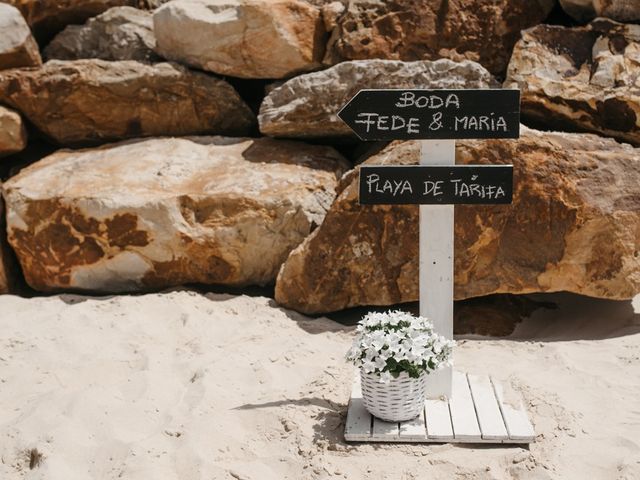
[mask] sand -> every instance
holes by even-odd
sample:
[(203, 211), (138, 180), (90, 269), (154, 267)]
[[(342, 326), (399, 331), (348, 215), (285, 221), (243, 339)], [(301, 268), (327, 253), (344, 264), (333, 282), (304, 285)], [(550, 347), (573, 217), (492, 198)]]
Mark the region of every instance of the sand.
[(538, 310), (507, 339), (462, 338), (456, 353), (456, 367), (470, 372), (487, 373), (523, 392), (538, 436), (531, 448), (445, 445), (345, 444), (342, 435), (353, 368), (342, 360), (354, 330), (327, 319), (312, 320), (278, 308), (269, 298), (173, 291), (159, 294), (97, 298), (66, 295), (27, 299), (11, 296), (0, 298), (0, 480), (150, 479), (156, 480), (227, 479), (246, 480), (343, 478), (354, 479), (640, 479), (640, 317), (631, 302), (613, 302), (566, 295), (544, 296), (559, 304), (556, 310)]

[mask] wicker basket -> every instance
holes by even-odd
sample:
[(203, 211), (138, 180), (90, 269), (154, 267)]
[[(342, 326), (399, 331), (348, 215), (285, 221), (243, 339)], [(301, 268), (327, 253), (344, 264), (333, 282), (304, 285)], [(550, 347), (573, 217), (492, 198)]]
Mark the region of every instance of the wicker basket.
[(424, 407), (427, 383), (427, 374), (423, 373), (419, 378), (411, 378), (406, 372), (402, 372), (397, 378), (392, 378), (389, 383), (380, 383), (378, 374), (367, 374), (361, 369), (361, 385), (363, 402), (367, 410), (374, 416), (386, 421), (395, 422), (410, 420), (418, 416)]

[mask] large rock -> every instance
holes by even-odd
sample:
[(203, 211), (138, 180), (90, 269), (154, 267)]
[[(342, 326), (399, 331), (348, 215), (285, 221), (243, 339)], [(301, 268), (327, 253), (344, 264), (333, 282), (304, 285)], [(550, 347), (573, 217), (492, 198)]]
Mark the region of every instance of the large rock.
[(632, 22), (640, 20), (640, 0), (560, 0), (560, 3), (565, 12), (579, 22), (585, 22), (590, 20), (597, 16), (605, 17), (622, 22)]
[(232, 285), (263, 284), (273, 282), (279, 268), (289, 253), (321, 222), (334, 197), (337, 180), (347, 167), (344, 160), (333, 148), (267, 139), (246, 139), (219, 137), (193, 137), (178, 139), (152, 139), (128, 142), (79, 151), (60, 151), (23, 170), (4, 185), (9, 239), (20, 261), (28, 283), (37, 290), (73, 289), (118, 292), (164, 287), (191, 282)]
[(548, 127), (564, 130), (592, 131), (640, 145), (640, 85), (638, 81), (640, 73), (640, 25), (625, 25), (599, 18), (586, 27), (568, 28), (557, 26), (542, 25), (524, 32), (514, 51), (509, 67), (505, 87), (520, 88), (522, 93), (521, 114), (531, 122)]
[(30, 29), (19, 10), (10, 5), (0, 3), (0, 49), (0, 70), (21, 67), (40, 66), (42, 62), (40, 55), (38, 46), (31, 33)]
[(69, 24), (82, 24), (89, 18), (97, 15), (115, 6), (137, 6), (137, 0), (2, 0), (3, 3), (7, 3), (17, 7), (40, 39), (48, 39)]
[[(455, 160), (461, 164), (514, 164), (514, 200), (511, 206), (456, 206), (455, 237), (455, 298), (462, 299), (495, 293), (521, 293), (568, 291), (590, 296), (614, 299), (630, 299), (640, 290), (640, 149), (589, 134), (536, 132), (522, 127), (520, 140), (459, 141)], [(321, 226), (290, 255), (279, 274), (276, 286), (276, 299), (281, 305), (308, 313), (328, 312), (358, 305), (388, 305), (418, 300), (418, 207), (414, 205), (388, 206), (360, 206), (358, 202), (357, 173), (353, 171), (344, 177), (338, 196)], [(415, 164), (419, 157), (419, 142), (394, 142), (379, 154), (367, 160), (366, 164)]]
[(17, 265), (15, 265), (15, 258), (7, 241), (4, 203), (0, 197), (0, 294), (4, 294), (14, 292), (18, 284), (17, 277)]
[(26, 147), (27, 141), (26, 129), (19, 114), (7, 108), (0, 106), (0, 157), (22, 151)]
[(640, 0), (594, 0), (596, 14), (599, 16), (605, 17), (624, 22), (636, 22), (640, 21)]
[(343, 62), (328, 69), (298, 76), (273, 89), (263, 101), (258, 118), (261, 132), (266, 135), (286, 137), (330, 137), (353, 136), (352, 130), (337, 117), (337, 113), (360, 89), (367, 88), (485, 88), (495, 86), (495, 81), (485, 68), (472, 61), (455, 62), (445, 59), (434, 61), (424, 61), (408, 62), (388, 60), (367, 60)]
[(438, 0), (398, 0), (394, 1), (376, 0), (350, 0), (344, 14), (338, 18), (327, 48), (325, 63), (333, 64), (346, 60), (377, 58), (407, 60), (434, 59), (445, 57), (456, 60), (467, 59), (479, 62), (494, 74), (503, 74), (509, 60), (512, 48), (519, 37), (521, 30), (537, 24), (544, 20), (553, 8), (556, 0), (498, 0), (490, 2), (483, 0), (460, 0), (455, 2)]
[(168, 63), (148, 65), (133, 61), (110, 62), (101, 60), (80, 60), (76, 61), (49, 61), (40, 69), (0, 71), (0, 101), (17, 109), (44, 133), (60, 144), (96, 143), (116, 139), (160, 135), (223, 134), (237, 135), (247, 133), (255, 122), (254, 115), (231, 86), (222, 80), (201, 72), (191, 71), (181, 66)]
[(105, 60), (135, 60), (147, 62), (159, 61), (159, 56), (154, 52), (155, 42), (151, 13), (131, 7), (114, 7), (91, 19), (83, 25), (69, 25), (51, 41), (44, 51), (45, 57), (51, 59), (72, 60), (90, 58), (97, 58)]
[(162, 6), (154, 12), (153, 18), (158, 50), (165, 58), (181, 62), (220, 74), (244, 78), (281, 78), (319, 67), (324, 51), (324, 30), (319, 9), (299, 0), (174, 0)]

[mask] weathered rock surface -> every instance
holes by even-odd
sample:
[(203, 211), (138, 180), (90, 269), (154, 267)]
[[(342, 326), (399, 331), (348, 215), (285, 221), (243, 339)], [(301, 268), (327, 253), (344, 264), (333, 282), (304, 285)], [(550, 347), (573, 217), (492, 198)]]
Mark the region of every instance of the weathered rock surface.
[(595, 9), (598, 16), (604, 17), (623, 22), (636, 22), (640, 21), (640, 0), (594, 0)]
[(319, 67), (324, 52), (325, 34), (319, 9), (299, 0), (174, 0), (155, 10), (153, 17), (158, 52), (166, 58), (221, 74), (244, 78), (283, 78), (299, 72), (306, 71)]
[(39, 66), (42, 62), (38, 46), (31, 33), (30, 29), (19, 10), (8, 4), (0, 3), (0, 70), (21, 67)]
[(346, 60), (377, 58), (404, 60), (436, 59), (444, 57), (456, 60), (467, 59), (479, 62), (494, 74), (504, 74), (513, 46), (518, 39), (521, 30), (538, 24), (546, 18), (555, 4), (555, 0), (500, 0), (489, 2), (482, 0), (462, 0), (454, 2), (435, 0), (420, 1), (416, 0), (350, 0), (346, 12), (339, 18), (330, 38), (324, 63), (333, 64)]
[(148, 65), (133, 61), (110, 62), (101, 60), (58, 61), (54, 59), (38, 69), (0, 71), (0, 103), (8, 104), (18, 110), (43, 132), (57, 142), (64, 145), (95, 143), (116, 139), (162, 135), (219, 134), (241, 135), (247, 133), (255, 122), (254, 115), (231, 86), (222, 80), (201, 72), (196, 72), (175, 64), (163, 63)]
[(138, 2), (134, 0), (1, 0), (6, 3), (13, 5), (19, 9), (28, 23), (39, 38), (49, 38), (69, 24), (82, 24), (88, 19), (101, 13), (115, 6), (136, 6)]
[(337, 180), (347, 167), (346, 161), (332, 148), (278, 140), (217, 137), (138, 140), (78, 151), (62, 150), (23, 170), (4, 185), (9, 241), (17, 254), (29, 285), (38, 290), (74, 289), (117, 292), (163, 287), (191, 282), (232, 285), (263, 284), (273, 282), (279, 268), (291, 251), (321, 222), (334, 197)]
[(623, 22), (632, 22), (640, 20), (640, 0), (560, 0), (560, 3), (565, 12), (579, 22), (585, 22), (590, 20), (597, 16), (604, 17)]
[(27, 136), (25, 127), (19, 114), (7, 108), (0, 106), (0, 157), (22, 151), (26, 147), (27, 141)]
[(15, 265), (15, 258), (7, 241), (4, 203), (0, 197), (0, 294), (6, 294), (14, 291), (17, 283), (16, 279), (17, 273), (17, 265)]
[(337, 113), (360, 89), (367, 88), (485, 88), (497, 85), (489, 72), (479, 64), (469, 61), (455, 62), (445, 59), (434, 61), (424, 61), (408, 62), (389, 60), (365, 60), (344, 62), (322, 71), (309, 73), (295, 77), (272, 90), (263, 101), (258, 118), (261, 132), (266, 135), (286, 137), (330, 137), (353, 136), (351, 129), (337, 117)]
[(515, 47), (508, 71), (505, 87), (520, 88), (522, 97), (521, 107), (523, 116), (533, 123), (563, 130), (592, 131), (640, 145), (640, 85), (638, 81), (640, 73), (640, 25), (625, 25), (599, 18), (586, 27), (570, 28), (542, 25), (523, 32), (522, 39)]
[[(520, 140), (458, 141), (456, 159), (459, 164), (514, 163), (514, 200), (511, 206), (457, 206), (455, 228), (455, 297), (461, 299), (496, 293), (522, 293), (568, 291), (590, 296), (614, 299), (630, 299), (640, 290), (640, 149), (589, 134), (539, 132), (522, 127)], [(338, 195), (321, 226), (292, 252), (279, 273), (276, 286), (276, 300), (283, 306), (307, 313), (328, 312), (359, 305), (388, 305), (418, 300), (418, 207), (414, 205), (390, 206), (359, 206), (356, 170), (343, 177)], [(419, 142), (395, 142), (365, 163), (372, 164), (415, 164), (419, 157)]]
[(155, 42), (153, 31), (152, 16), (150, 12), (126, 6), (112, 8), (101, 14), (89, 20), (83, 25), (69, 25), (53, 39), (45, 49), (44, 54), (47, 59), (74, 60), (78, 59), (95, 58), (106, 60), (136, 60), (146, 62), (160, 61), (160, 57), (154, 52)]

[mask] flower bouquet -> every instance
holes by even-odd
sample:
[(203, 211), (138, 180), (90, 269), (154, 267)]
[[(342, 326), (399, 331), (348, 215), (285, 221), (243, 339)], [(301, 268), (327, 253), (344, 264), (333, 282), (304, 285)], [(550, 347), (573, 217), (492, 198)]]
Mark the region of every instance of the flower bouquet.
[(424, 405), (428, 374), (443, 367), (451, 365), (452, 352), (455, 342), (435, 333), (431, 322), (422, 317), (416, 317), (407, 312), (397, 311), (389, 311), (384, 313), (369, 313), (359, 323), (356, 337), (351, 348), (347, 354), (347, 359), (360, 368), (362, 392), (364, 405), (371, 414), (385, 421), (399, 422), (412, 419), (419, 415)]

